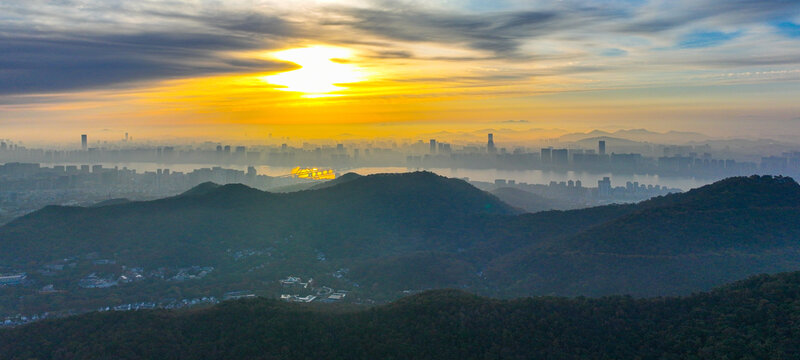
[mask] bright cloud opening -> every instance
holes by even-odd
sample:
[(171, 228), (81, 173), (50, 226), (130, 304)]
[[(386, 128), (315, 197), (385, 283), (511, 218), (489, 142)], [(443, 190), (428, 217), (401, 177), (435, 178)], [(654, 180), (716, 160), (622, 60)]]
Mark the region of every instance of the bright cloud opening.
[(260, 79), (271, 84), (283, 86), (280, 90), (304, 93), (306, 97), (329, 96), (334, 92), (346, 89), (345, 84), (358, 82), (366, 80), (368, 74), (357, 65), (345, 62), (354, 56), (352, 51), (346, 48), (323, 46), (313, 46), (279, 51), (270, 55), (277, 59), (294, 63), (302, 67), (299, 69), (263, 77)]

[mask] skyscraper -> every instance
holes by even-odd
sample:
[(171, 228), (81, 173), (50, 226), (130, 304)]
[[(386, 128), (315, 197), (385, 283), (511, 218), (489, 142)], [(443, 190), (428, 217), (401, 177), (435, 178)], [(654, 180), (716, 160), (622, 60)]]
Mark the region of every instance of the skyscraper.
[(495, 153), (496, 151), (495, 145), (493, 139), (493, 134), (491, 133), (488, 134), (487, 151), (490, 153)]
[(430, 139), (430, 152), (431, 154), (435, 154), (437, 151), (437, 143), (435, 139)]
[(541, 163), (546, 164), (548, 164), (552, 162), (552, 147), (547, 147), (549, 148), (542, 148), (541, 151)]
[(606, 153), (606, 143), (604, 140), (600, 140), (598, 143), (598, 151), (599, 155), (605, 155)]
[(568, 164), (569, 160), (569, 154), (568, 149), (552, 149), (551, 151), (552, 163), (557, 165), (561, 165), (563, 166)]
[(81, 137), (81, 142), (82, 150), (86, 151), (88, 147), (88, 141), (87, 136), (86, 134), (82, 134)]
[(598, 195), (601, 196), (609, 196), (611, 192), (611, 182), (609, 177), (603, 177), (603, 179), (602, 180), (598, 180)]

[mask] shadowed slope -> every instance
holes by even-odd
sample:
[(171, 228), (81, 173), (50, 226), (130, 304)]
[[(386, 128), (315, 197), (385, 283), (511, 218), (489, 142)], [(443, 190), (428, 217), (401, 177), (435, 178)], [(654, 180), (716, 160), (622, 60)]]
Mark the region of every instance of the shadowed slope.
[(183, 312), (149, 311), (97, 313), (28, 325), (17, 329), (0, 331), (0, 352), (10, 359), (188, 358), (221, 359), (254, 358), (294, 359), (380, 359), (393, 358), (416, 359), (532, 358), (582, 359), (791, 358), (800, 350), (796, 340), (800, 334), (796, 324), (800, 319), (800, 272), (771, 276), (759, 276), (712, 291), (683, 298), (663, 298), (639, 300), (628, 297), (613, 297), (596, 299), (532, 298), (504, 301), (488, 299), (453, 290), (432, 291), (402, 299), (390, 305), (371, 309), (307, 306), (260, 299), (224, 303), (209, 309)]
[[(364, 251), (378, 243), (388, 248), (407, 245), (401, 238), (422, 231), (431, 224), (440, 224), (482, 214), (512, 214), (514, 210), (491, 195), (476, 189), (463, 181), (444, 178), (430, 173), (410, 173), (404, 174), (366, 176), (318, 190), (284, 194), (267, 193), (238, 184), (220, 186), (209, 183), (202, 184), (178, 196), (154, 201), (129, 203), (92, 208), (50, 206), (20, 218), (0, 228), (0, 259), (7, 262), (39, 262), (93, 252), (116, 254), (129, 259), (149, 263), (163, 261), (182, 263), (211, 260), (226, 248), (265, 246), (265, 241), (291, 236), (312, 246), (342, 254)], [(376, 238), (389, 243), (375, 242)]]

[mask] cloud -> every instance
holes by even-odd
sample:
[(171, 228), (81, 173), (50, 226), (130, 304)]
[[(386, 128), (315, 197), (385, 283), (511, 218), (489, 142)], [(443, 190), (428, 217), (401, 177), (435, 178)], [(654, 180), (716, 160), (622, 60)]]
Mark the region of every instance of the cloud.
[[(800, 0), (689, 0), (607, 1), (595, 2), (568, 0), (541, 3), (509, 1), (500, 6), (468, 6), (458, 1), (363, 1), (355, 5), (329, 5), (299, 1), (289, 4), (277, 2), (225, 1), (169, 1), (31, 0), (23, 2), (0, 2), (0, 95), (62, 92), (81, 89), (122, 87), (139, 82), (227, 73), (273, 72), (288, 69), (289, 64), (254, 58), (248, 59), (233, 54), (317, 43), (337, 44), (358, 49), (362, 57), (377, 64), (382, 60), (397, 59), (410, 67), (416, 62), (437, 62), (473, 68), (462, 73), (442, 75), (443, 81), (459, 81), (470, 87), (479, 82), (521, 82), (536, 76), (565, 76), (591, 73), (599, 79), (603, 73), (626, 71), (625, 77), (650, 76), (664, 70), (664, 65), (697, 65), (709, 69), (755, 66), (783, 66), (800, 63), (800, 53), (787, 45), (800, 36), (800, 27), (793, 16), (800, 13)], [(485, 62), (504, 72), (475, 70), (477, 62)], [(436, 77), (440, 74), (414, 74), (410, 77)], [(718, 50), (712, 48), (728, 42), (733, 43)]]
[(0, 94), (10, 94), (45, 92), (80, 89), (150, 80), (232, 72), (275, 71), (288, 68), (287, 64), (277, 62), (237, 59), (213, 53), (228, 50), (252, 49), (256, 46), (246, 41), (204, 34), (144, 33), (131, 35), (76, 37), (0, 37), (0, 53), (4, 54), (0, 59)]
[(498, 121), (498, 123), (517, 124), (530, 123), (530, 121), (528, 120), (505, 120), (503, 121)]
[(715, 31), (713, 32), (695, 32), (684, 36), (678, 45), (681, 48), (704, 48), (717, 46), (739, 37), (742, 33), (740, 31), (728, 33)]
[(729, 0), (725, 1), (707, 0), (672, 0), (670, 1), (650, 1), (646, 5), (639, 7), (629, 21), (620, 24), (619, 29), (625, 32), (640, 33), (658, 33), (676, 29), (705, 21), (720, 24), (749, 24), (767, 21), (800, 11), (800, 2), (793, 0)]
[(509, 56), (520, 55), (517, 51), (525, 39), (546, 35), (553, 29), (553, 24), (559, 22), (559, 13), (548, 11), (526, 11), (483, 14), (455, 14), (439, 11), (426, 11), (410, 9), (375, 9), (338, 7), (334, 10), (347, 18), (328, 22), (327, 25), (345, 25), (361, 31), (387, 39), (411, 42), (421, 42), (464, 45), (470, 48)]
[(68, 1), (63, 8), (63, 15), (59, 14), (62, 7), (37, 9), (33, 7), (5, 8), (8, 20), (0, 23), (0, 75), (0, 94), (48, 93), (83, 89), (117, 87), (138, 82), (225, 73), (266, 72), (290, 69), (292, 65), (275, 61), (237, 58), (232, 53), (250, 50), (262, 50), (280, 46), (276, 38), (287, 37), (295, 31), (292, 24), (276, 17), (259, 14), (222, 11), (212, 16), (203, 11), (157, 12), (150, 8), (131, 10), (117, 9), (142, 23), (131, 25), (122, 20), (106, 19), (108, 9), (85, 10), (82, 20)]
[(368, 56), (375, 59), (406, 59), (415, 58), (412, 52), (404, 50), (387, 50), (385, 51), (377, 51)]
[(623, 56), (627, 55), (627, 51), (623, 50), (624, 49), (612, 48), (608, 48), (610, 49), (605, 49), (600, 53), (602, 56), (613, 57)]

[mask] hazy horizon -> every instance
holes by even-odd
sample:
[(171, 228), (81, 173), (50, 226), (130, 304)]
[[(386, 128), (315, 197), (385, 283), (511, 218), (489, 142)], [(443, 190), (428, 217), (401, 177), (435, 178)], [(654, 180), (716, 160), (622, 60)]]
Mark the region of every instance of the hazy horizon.
[[(241, 137), (219, 136), (173, 136), (168, 134), (152, 137), (148, 137), (122, 130), (102, 129), (80, 132), (56, 132), (55, 136), (49, 139), (32, 134), (28, 137), (14, 137), (12, 133), (4, 132), (0, 140), (26, 147), (65, 150), (75, 150), (81, 147), (81, 135), (87, 135), (91, 147), (118, 148), (165, 146), (193, 147), (214, 146), (220, 144), (254, 146), (258, 147), (287, 145), (295, 148), (310, 144), (317, 146), (335, 146), (340, 143), (349, 146), (408, 146), (433, 139), (459, 146), (485, 146), (487, 134), (492, 133), (499, 145), (510, 149), (520, 147), (531, 148), (553, 146), (569, 146), (595, 139), (605, 139), (646, 143), (657, 145), (677, 145), (722, 142), (734, 144), (759, 143), (774, 145), (792, 146), (800, 144), (796, 136), (788, 134), (775, 134), (771, 136), (760, 136), (756, 133), (725, 136), (712, 136), (702, 132), (673, 130), (660, 132), (642, 128), (599, 128), (572, 131), (556, 128), (524, 128), (532, 124), (525, 122), (504, 123), (498, 123), (496, 127), (488, 127), (472, 130), (450, 131), (446, 130), (414, 133), (395, 136), (388, 135), (371, 137), (350, 133), (333, 134), (322, 137), (306, 137), (302, 135), (289, 136), (284, 133), (274, 133), (247, 135)], [(125, 141), (125, 134), (130, 135), (130, 140)]]

